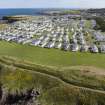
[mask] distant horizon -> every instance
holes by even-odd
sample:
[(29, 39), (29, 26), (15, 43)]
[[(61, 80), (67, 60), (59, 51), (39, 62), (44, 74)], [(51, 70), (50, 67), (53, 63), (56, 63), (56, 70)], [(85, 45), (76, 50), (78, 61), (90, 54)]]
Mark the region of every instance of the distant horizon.
[(28, 7), (26, 8), (22, 7), (24, 8), (20, 7), (22, 8), (0, 8), (1, 9), (105, 9), (105, 8), (63, 8), (63, 7), (61, 8), (57, 7), (59, 8), (52, 7), (54, 8), (43, 7), (45, 8), (37, 7), (39, 8), (34, 8)]

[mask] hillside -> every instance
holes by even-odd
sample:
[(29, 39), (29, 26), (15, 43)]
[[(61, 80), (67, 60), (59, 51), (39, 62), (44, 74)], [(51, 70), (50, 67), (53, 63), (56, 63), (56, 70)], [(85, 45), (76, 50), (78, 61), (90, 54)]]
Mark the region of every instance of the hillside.
[(27, 45), (15, 44), (17, 43), (12, 42), (0, 41), (0, 56), (6, 55), (8, 56), (12, 56), (20, 59), (25, 60), (32, 62), (36, 64), (39, 64), (47, 66), (49, 65), (50, 66), (59, 67), (63, 67), (78, 66), (78, 65), (83, 66), (92, 66), (105, 69), (105, 55), (103, 54), (98, 54), (100, 53), (94, 54), (93, 52), (93, 54), (86, 52), (87, 53), (83, 52), (85, 53), (75, 52), (76, 53), (68, 51), (67, 52), (65, 51), (54, 49), (45, 49), (33, 46)]
[(104, 93), (105, 86), (105, 82), (104, 80), (105, 76), (105, 72), (103, 69), (99, 69), (92, 67), (80, 66), (76, 66), (61, 68), (50, 67), (38, 65), (28, 62), (24, 60), (20, 60), (12, 57), (4, 56), (0, 58), (0, 85), (1, 96), (0, 97), (1, 101), (1, 105), (6, 104), (12, 105), (16, 104), (21, 105), (27, 105), (32, 103), (32, 105), (39, 105), (38, 102), (41, 105), (88, 105), (104, 105), (105, 101), (105, 91)]

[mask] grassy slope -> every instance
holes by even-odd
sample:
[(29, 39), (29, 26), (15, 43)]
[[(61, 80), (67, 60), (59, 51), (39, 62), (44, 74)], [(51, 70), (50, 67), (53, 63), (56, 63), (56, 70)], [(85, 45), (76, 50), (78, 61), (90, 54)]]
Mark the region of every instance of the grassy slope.
[[(23, 61), (19, 61), (21, 60), (11, 58), (3, 57), (4, 58), (0, 58), (1, 71), (0, 74), (0, 81), (3, 85), (3, 87), (6, 87), (11, 94), (16, 94), (25, 93), (27, 89), (36, 88), (41, 94), (39, 98), (40, 102), (44, 104), (45, 105), (84, 105), (95, 105), (99, 104), (100, 105), (104, 105), (105, 101), (105, 92), (101, 89), (102, 88), (102, 84), (104, 85), (105, 84), (103, 81), (105, 77), (103, 74), (100, 79), (100, 75), (98, 73), (97, 75), (95, 73), (89, 72), (82, 77), (81, 74), (84, 75), (81, 73), (81, 69), (76, 69), (79, 70), (75, 72), (74, 68), (68, 68), (60, 69), (60, 71), (58, 69), (46, 67), (38, 65), (31, 64), (30, 62)], [(90, 81), (92, 83), (90, 87), (89, 88), (85, 87), (80, 87), (82, 86), (82, 79), (83, 79), (89, 82), (83, 83), (87, 84), (88, 85)], [(78, 83), (81, 82), (81, 84), (77, 85), (79, 84), (72, 85), (71, 83), (73, 82), (74, 84), (74, 80), (69, 80), (72, 78), (70, 77), (76, 77)], [(93, 85), (94, 87), (94, 82), (95, 80), (101, 88), (95, 87), (95, 90), (91, 89)], [(64, 79), (60, 77), (63, 75), (67, 80), (68, 78), (68, 82)], [(90, 73), (96, 75), (94, 78), (92, 75), (89, 75)], [(97, 82), (99, 81), (104, 83), (101, 83), (101, 84)], [(89, 78), (94, 79), (93, 81)], [(65, 69), (65, 73), (63, 72)], [(55, 72), (55, 71), (59, 71), (59, 72)], [(77, 78), (78, 76), (79, 74), (79, 78)], [(84, 71), (86, 72), (85, 69)], [(57, 74), (59, 73), (59, 75)], [(87, 77), (88, 75), (88, 79)], [(26, 68), (28, 69), (25, 69)]]
[[(104, 69), (95, 69), (94, 67), (86, 68), (89, 66), (94, 66), (100, 68), (105, 68), (105, 63), (104, 54), (78, 53), (66, 52), (54, 49), (45, 49), (27, 45), (22, 45), (14, 43), (9, 43), (4, 41), (0, 41), (0, 56), (6, 55), (16, 57), (17, 59), (11, 58), (6, 57), (0, 58), (0, 62), (2, 62), (5, 66), (6, 64), (6, 69), (2, 69), (2, 72), (0, 72), (0, 81), (3, 85), (4, 87), (8, 88), (9, 92), (12, 94), (20, 93), (25, 91), (30, 88), (36, 88), (41, 91), (41, 95), (39, 98), (40, 102), (44, 103), (44, 105), (84, 105), (104, 105), (105, 103), (105, 92), (104, 94), (105, 86), (105, 76)], [(23, 61), (18, 61), (19, 58)], [(47, 65), (51, 66), (50, 68), (45, 66), (49, 66)], [(44, 66), (39, 66), (41, 65), (46, 65)], [(33, 64), (31, 63), (30, 62), (33, 62)], [(102, 74), (99, 73), (102, 72)]]
[(97, 54), (85, 53), (81, 53), (77, 52), (77, 53), (70, 52), (66, 52), (54, 49), (46, 49), (33, 46), (23, 45), (13, 43), (9, 43), (4, 41), (0, 41), (0, 55), (6, 55), (16, 57), (18, 58), (27, 60), (37, 64), (53, 66), (60, 67), (66, 67), (78, 65), (82, 65), (93, 66), (98, 67), (105, 68), (105, 58), (104, 60), (105, 55), (103, 54)]
[(0, 62), (2, 62), (3, 63), (11, 66), (12, 63), (12, 66), (16, 66), (14, 67), (25, 69), (25, 70), (33, 72), (36, 71), (36, 72), (45, 74), (50, 75), (54, 77), (58, 78), (65, 82), (69, 84), (80, 86), (88, 88), (88, 87), (91, 88), (99, 90), (104, 90), (105, 88), (105, 80), (104, 82), (105, 73), (104, 69), (98, 69), (93, 67), (79, 66), (75, 67), (77, 66), (74, 66), (67, 68), (68, 67), (60, 69), (51, 67), (44, 66), (33, 64), (29, 62), (24, 61), (20, 61), (20, 60), (9, 57), (2, 57), (1, 59), (0, 57)]

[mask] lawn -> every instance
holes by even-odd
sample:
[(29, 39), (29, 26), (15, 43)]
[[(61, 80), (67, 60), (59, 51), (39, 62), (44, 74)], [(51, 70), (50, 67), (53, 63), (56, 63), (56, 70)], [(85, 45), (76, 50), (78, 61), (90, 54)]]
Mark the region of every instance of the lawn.
[(93, 66), (98, 67), (105, 68), (105, 55), (103, 54), (94, 54), (90, 53), (70, 52), (69, 51), (67, 52), (55, 49), (49, 49), (41, 48), (33, 46), (26, 45), (22, 45), (14, 43), (7, 42), (3, 41), (0, 41), (0, 56), (4, 55), (11, 56), (25, 60), (31, 61), (32, 62), (36, 64), (46, 65), (59, 67), (67, 67), (71, 66), (80, 65)]

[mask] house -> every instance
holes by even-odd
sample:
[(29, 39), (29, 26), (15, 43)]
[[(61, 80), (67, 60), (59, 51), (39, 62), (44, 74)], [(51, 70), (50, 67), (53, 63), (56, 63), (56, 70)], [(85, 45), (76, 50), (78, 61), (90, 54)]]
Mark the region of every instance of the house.
[(71, 44), (70, 46), (70, 50), (74, 52), (78, 51), (79, 49), (79, 48), (78, 44)]
[(27, 39), (25, 40), (24, 40), (22, 44), (26, 44), (31, 42), (33, 40), (31, 39)]
[(62, 45), (62, 49), (66, 51), (68, 51), (70, 48), (70, 44), (68, 43), (63, 43)]
[(82, 45), (86, 44), (85, 40), (83, 39), (78, 41), (80, 45)]
[(73, 38), (72, 41), (72, 43), (77, 44), (77, 39)]
[(90, 52), (94, 53), (98, 53), (99, 51), (97, 46), (95, 45), (91, 46), (90, 46), (89, 50), (90, 48)]
[(105, 45), (101, 45), (99, 48), (99, 52), (101, 53), (105, 53)]
[(56, 46), (55, 44), (55, 48), (61, 49), (62, 45), (61, 41), (60, 44), (59, 42)]
[(36, 46), (40, 44), (41, 40), (37, 39), (39, 40), (33, 40), (31, 44), (31, 45), (35, 45)]
[(49, 48), (53, 48), (55, 44), (55, 41), (52, 41), (48, 43), (47, 47)]
[(87, 52), (89, 48), (89, 46), (88, 46), (84, 44), (85, 45), (81, 45), (80, 50), (82, 52)]
[(41, 46), (42, 48), (46, 46), (47, 42), (44, 41), (42, 45)]
[(61, 42), (62, 42), (62, 37), (58, 37), (57, 36), (56, 41)]

